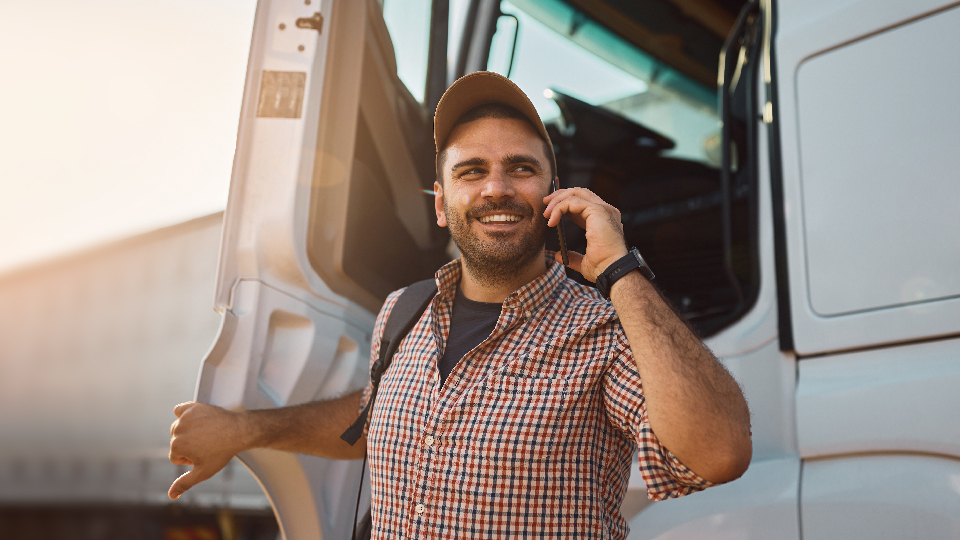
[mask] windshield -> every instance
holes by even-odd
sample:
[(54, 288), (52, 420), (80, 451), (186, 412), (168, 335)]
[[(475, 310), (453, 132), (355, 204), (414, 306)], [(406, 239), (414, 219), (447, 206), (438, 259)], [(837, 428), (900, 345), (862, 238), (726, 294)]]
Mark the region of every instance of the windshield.
[[(530, 96), (544, 121), (558, 118), (560, 112), (546, 90), (554, 89), (624, 116), (672, 139), (677, 145), (665, 155), (717, 165), (715, 149), (719, 127), (715, 90), (691, 79), (633, 45), (560, 0), (515, 0), (501, 2), (501, 11), (517, 18), (501, 17), (491, 47), (488, 68), (508, 76)], [(511, 68), (509, 63), (517, 31), (516, 50)]]

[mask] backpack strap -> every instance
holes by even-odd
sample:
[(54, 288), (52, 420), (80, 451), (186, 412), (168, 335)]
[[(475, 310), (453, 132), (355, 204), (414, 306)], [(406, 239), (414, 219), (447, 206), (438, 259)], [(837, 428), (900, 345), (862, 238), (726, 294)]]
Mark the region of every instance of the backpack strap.
[(390, 364), (402, 341), (419, 319), (437, 292), (435, 279), (427, 279), (408, 286), (397, 299), (386, 322), (380, 342), (378, 358), (371, 368), (370, 379), (372, 388), (368, 402), (358, 418), (340, 437), (353, 446), (360, 438), (376, 397), (380, 381)]

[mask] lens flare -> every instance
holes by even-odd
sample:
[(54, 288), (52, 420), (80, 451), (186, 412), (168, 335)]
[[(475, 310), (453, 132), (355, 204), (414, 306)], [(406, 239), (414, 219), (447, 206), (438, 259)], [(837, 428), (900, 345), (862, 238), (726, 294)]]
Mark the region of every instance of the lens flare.
[(436, 193), (436, 192), (432, 190), (424, 189), (420, 189), (421, 193), (432, 196), (437, 194)]
[(462, 198), (462, 205), (464, 206), (468, 206), (470, 202), (470, 195), (468, 194), (464, 194)]

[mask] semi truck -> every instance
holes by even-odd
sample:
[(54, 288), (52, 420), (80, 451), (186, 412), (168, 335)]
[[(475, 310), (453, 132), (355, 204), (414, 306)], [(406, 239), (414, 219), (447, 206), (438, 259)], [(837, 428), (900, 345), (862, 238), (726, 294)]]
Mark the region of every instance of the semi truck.
[[(633, 538), (733, 538), (828, 539), (960, 538), (960, 198), (960, 105), (960, 2), (941, 0), (642, 0), (260, 0), (256, 13), (235, 160), (221, 240), (214, 305), (221, 318), (217, 338), (202, 361), (195, 399), (234, 410), (279, 407), (340, 396), (366, 385), (374, 317), (388, 293), (431, 275), (458, 253), (444, 230), (436, 226), (430, 190), (435, 177), (432, 114), (446, 85), (466, 73), (488, 69), (507, 75), (529, 94), (548, 127), (557, 157), (560, 187), (585, 186), (621, 210), (627, 243), (636, 246), (657, 275), (656, 284), (743, 386), (752, 413), (753, 459), (747, 474), (733, 482), (676, 500), (649, 503), (640, 474), (634, 474), (623, 507)], [(340, 461), (260, 449), (239, 455), (267, 495), (285, 539), (350, 538), (362, 462)], [(583, 251), (584, 234), (570, 223), (564, 225), (570, 249)]]

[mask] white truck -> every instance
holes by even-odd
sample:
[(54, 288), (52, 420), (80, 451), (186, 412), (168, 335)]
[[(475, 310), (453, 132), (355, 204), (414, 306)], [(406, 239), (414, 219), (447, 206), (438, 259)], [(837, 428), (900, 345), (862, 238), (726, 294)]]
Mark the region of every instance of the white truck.
[[(624, 505), (635, 538), (734, 538), (829, 539), (960, 538), (960, 117), (960, 2), (941, 0), (646, 0), (639, 3), (619, 0), (261, 0), (257, 10), (229, 202), (225, 213), (216, 295), (222, 326), (198, 376), (197, 399), (233, 409), (276, 407), (337, 396), (365, 385), (374, 316), (387, 293), (428, 276), (454, 255), (445, 231), (435, 226), (431, 198), (423, 194), (433, 183), (432, 111), (444, 88), (459, 75), (486, 68), (503, 72), (534, 98), (556, 146), (561, 187), (586, 186), (622, 210), (627, 242), (637, 246), (658, 276), (656, 281), (741, 383), (752, 410), (754, 457), (748, 473), (735, 482), (684, 498), (649, 504), (637, 474)], [(264, 487), (286, 539), (349, 538), (362, 465), (259, 449), (239, 456)], [(583, 234), (567, 226), (570, 249), (583, 248)]]

